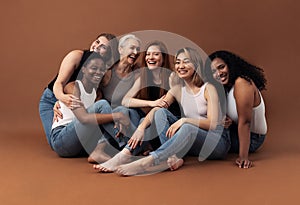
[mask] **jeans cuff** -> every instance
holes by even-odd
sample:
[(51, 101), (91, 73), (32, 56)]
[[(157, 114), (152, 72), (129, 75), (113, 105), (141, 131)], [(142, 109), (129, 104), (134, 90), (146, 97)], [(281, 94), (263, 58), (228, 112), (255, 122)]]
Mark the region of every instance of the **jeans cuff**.
[(151, 155), (154, 159), (154, 165), (159, 165), (160, 163), (160, 161), (158, 155), (153, 151), (154, 152), (150, 152), (149, 155)]

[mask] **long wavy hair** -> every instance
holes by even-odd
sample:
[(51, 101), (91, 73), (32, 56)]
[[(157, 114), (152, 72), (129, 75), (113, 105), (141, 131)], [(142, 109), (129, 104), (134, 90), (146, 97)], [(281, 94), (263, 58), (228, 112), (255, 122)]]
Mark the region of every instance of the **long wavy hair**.
[[(219, 58), (223, 60), (227, 66), (229, 70), (229, 78), (228, 85), (224, 85), (224, 88), (228, 90), (229, 89), (234, 85), (235, 81), (238, 77), (244, 78), (246, 80), (251, 83), (253, 81), (256, 86), (259, 90), (263, 90), (266, 89), (266, 85), (267, 81), (265, 77), (263, 69), (249, 63), (248, 62), (237, 55), (231, 52), (224, 50), (219, 50), (221, 51), (216, 51), (209, 55), (210, 62), (214, 60), (215, 58)], [(208, 63), (206, 70), (207, 73), (211, 72), (211, 63)]]
[(226, 113), (226, 97), (224, 89), (222, 85), (216, 80), (214, 78), (212, 74), (212, 71), (208, 72), (206, 72), (206, 65), (207, 63), (204, 65), (202, 58), (198, 51), (194, 49), (189, 47), (185, 47), (177, 51), (177, 52), (175, 56), (175, 62), (177, 57), (180, 53), (185, 53), (193, 64), (195, 68), (195, 71), (192, 77), (193, 78), (192, 80), (194, 84), (198, 87), (200, 87), (205, 83), (207, 82), (213, 85), (216, 89), (219, 98), (221, 113), (222, 111), (222, 117), (224, 117)]
[[(159, 94), (159, 97), (162, 97), (169, 89), (169, 84), (168, 79), (169, 81), (169, 75), (173, 69), (170, 62), (170, 57), (166, 46), (163, 42), (159, 41), (154, 41), (147, 44), (144, 51), (142, 52), (140, 56), (141, 62), (140, 64), (141, 68), (140, 70), (141, 74), (141, 80), (142, 78), (141, 84), (141, 88), (142, 88), (138, 94), (141, 99), (149, 99), (149, 90), (148, 86), (153, 84), (153, 77), (152, 73), (147, 67), (145, 59), (147, 51), (151, 46), (157, 46), (162, 54), (163, 62), (161, 66), (161, 82)], [(170, 72), (167, 71), (169, 70)]]

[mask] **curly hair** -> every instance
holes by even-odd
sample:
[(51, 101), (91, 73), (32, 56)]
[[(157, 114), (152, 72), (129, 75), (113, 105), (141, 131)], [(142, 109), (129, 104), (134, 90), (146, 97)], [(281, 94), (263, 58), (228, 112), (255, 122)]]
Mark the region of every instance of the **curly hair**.
[[(248, 62), (237, 55), (231, 52), (224, 50), (219, 50), (221, 51), (216, 51), (209, 55), (210, 62), (214, 60), (215, 58), (219, 58), (223, 60), (227, 65), (229, 70), (229, 80), (228, 85), (230, 86), (234, 85), (235, 81), (238, 77), (244, 78), (246, 80), (251, 83), (251, 79), (253, 81), (256, 86), (259, 90), (263, 90), (266, 89), (266, 85), (267, 81), (265, 77), (263, 69), (253, 65), (249, 63)], [(211, 69), (210, 64), (206, 66), (206, 72)]]

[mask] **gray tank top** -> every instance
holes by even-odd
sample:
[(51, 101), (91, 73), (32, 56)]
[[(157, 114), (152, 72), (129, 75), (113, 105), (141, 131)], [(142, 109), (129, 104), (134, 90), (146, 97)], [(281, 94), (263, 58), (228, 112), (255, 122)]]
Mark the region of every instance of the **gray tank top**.
[(129, 90), (133, 85), (135, 81), (135, 77), (136, 73), (135, 71), (130, 72), (125, 78), (120, 78), (116, 73), (114, 67), (112, 70), (112, 75), (108, 85), (102, 87), (102, 91), (105, 99), (109, 101), (111, 103), (111, 107), (114, 108), (121, 105), (122, 100)]

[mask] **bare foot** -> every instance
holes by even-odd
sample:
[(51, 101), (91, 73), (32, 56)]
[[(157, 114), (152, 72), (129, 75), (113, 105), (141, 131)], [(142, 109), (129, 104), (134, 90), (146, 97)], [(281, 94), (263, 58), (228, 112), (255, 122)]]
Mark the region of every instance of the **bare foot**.
[(91, 163), (95, 164), (98, 163), (104, 162), (112, 158), (110, 157), (112, 156), (110, 156), (104, 152), (104, 151), (106, 144), (107, 143), (102, 143), (98, 144), (94, 150), (90, 155), (88, 158), (88, 162)]
[(180, 158), (179, 159), (176, 155), (172, 155), (172, 156), (168, 158), (167, 163), (171, 171), (174, 171), (178, 169), (182, 166), (183, 166), (184, 160)]
[[(109, 173), (110, 173), (115, 171), (118, 166), (124, 164), (124, 163), (128, 163), (131, 157), (129, 150), (125, 149), (123, 150), (117, 154), (112, 158), (104, 163), (96, 165), (95, 165), (92, 167), (100, 172)], [(128, 153), (129, 151), (129, 155)]]
[(149, 167), (153, 164), (154, 160), (152, 156), (148, 156), (148, 157), (143, 158), (135, 161), (131, 163), (118, 166), (116, 170), (114, 171), (118, 174), (124, 176), (131, 176), (144, 173), (148, 167)]

